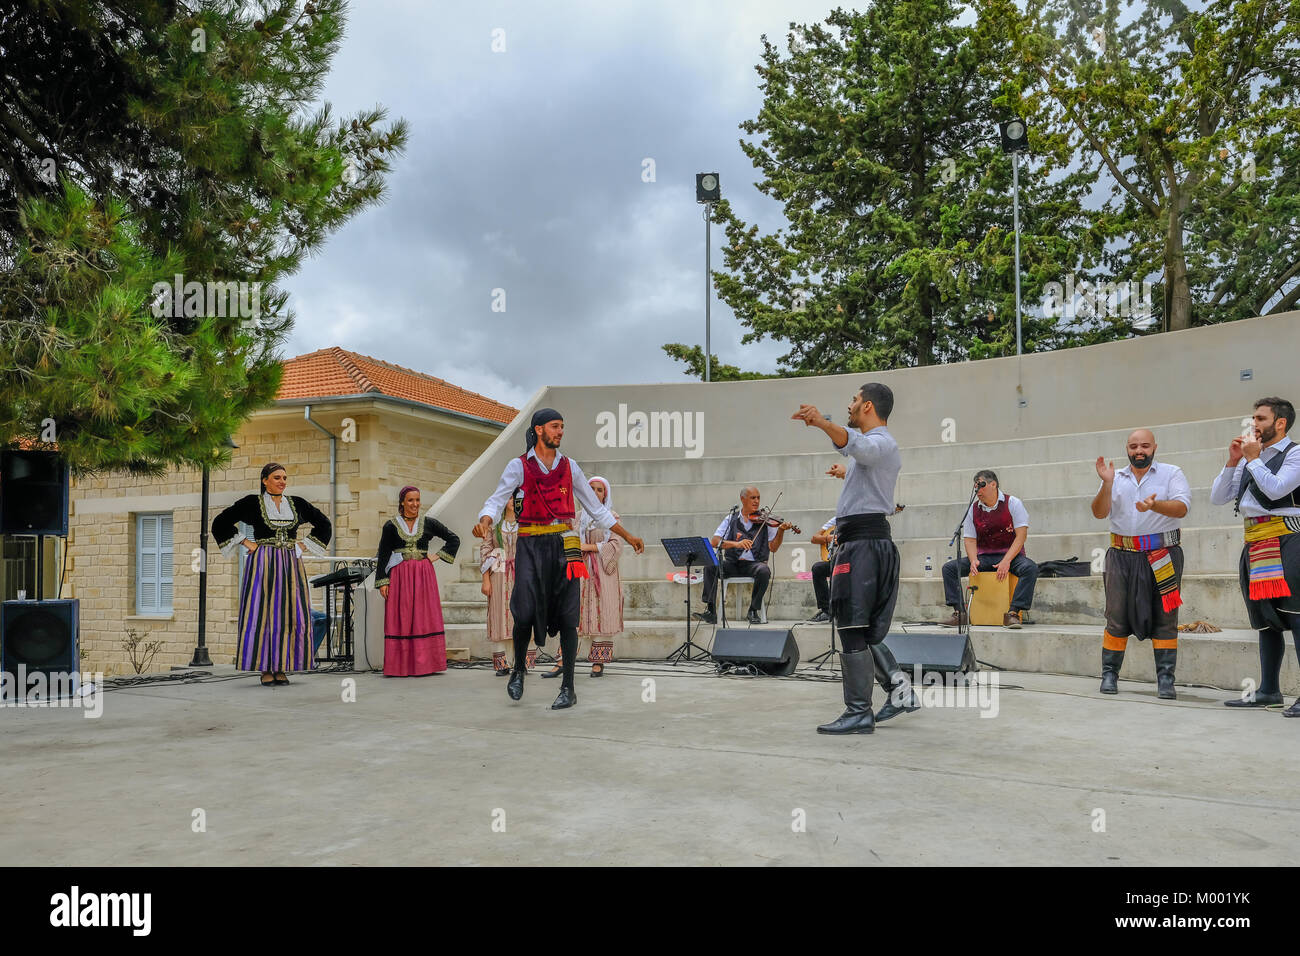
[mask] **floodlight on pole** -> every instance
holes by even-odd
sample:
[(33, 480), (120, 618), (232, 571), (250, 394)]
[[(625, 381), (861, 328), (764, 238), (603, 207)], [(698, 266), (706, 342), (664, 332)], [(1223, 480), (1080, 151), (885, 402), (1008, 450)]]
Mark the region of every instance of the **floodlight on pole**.
[(1022, 353), (1022, 320), (1020, 273), (1020, 233), (1018, 209), (1018, 195), (1019, 191), (1018, 174), (1020, 155), (1028, 151), (1027, 126), (1023, 120), (1015, 119), (998, 125), (1003, 153), (1011, 153), (1013, 160), (1013, 211), (1015, 278), (1016, 352), (1018, 356)]
[(697, 203), (704, 204), (704, 218), (706, 227), (705, 260), (705, 294), (706, 316), (705, 365), (705, 382), (711, 381), (711, 215), (713, 204), (720, 199), (720, 186), (718, 173), (698, 173), (696, 179)]

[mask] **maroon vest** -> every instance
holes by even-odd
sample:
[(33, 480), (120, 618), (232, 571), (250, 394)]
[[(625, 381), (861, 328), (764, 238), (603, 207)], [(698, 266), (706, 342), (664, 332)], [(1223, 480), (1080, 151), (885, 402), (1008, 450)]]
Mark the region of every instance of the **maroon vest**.
[(571, 473), (568, 458), (564, 458), (548, 473), (544, 473), (536, 460), (525, 455), (522, 459), (524, 471), (523, 490), (524, 494), (523, 507), (518, 519), (521, 524), (549, 524), (562, 520), (575, 518), (576, 514), (573, 498)]
[(990, 511), (985, 511), (978, 502), (973, 505), (973, 519), (976, 530), (977, 553), (994, 553), (1003, 554), (1009, 549), (1015, 538), (1015, 530), (1009, 506), (1009, 499), (1005, 497)]

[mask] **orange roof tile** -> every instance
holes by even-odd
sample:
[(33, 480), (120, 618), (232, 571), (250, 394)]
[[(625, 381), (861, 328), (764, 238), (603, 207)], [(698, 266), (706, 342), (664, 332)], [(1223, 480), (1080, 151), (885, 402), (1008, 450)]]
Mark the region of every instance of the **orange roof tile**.
[(433, 407), (504, 423), (511, 422), (519, 410), (451, 384), (444, 380), (336, 347), (332, 347), (286, 360), (278, 400), (291, 400), (371, 393), (418, 402)]

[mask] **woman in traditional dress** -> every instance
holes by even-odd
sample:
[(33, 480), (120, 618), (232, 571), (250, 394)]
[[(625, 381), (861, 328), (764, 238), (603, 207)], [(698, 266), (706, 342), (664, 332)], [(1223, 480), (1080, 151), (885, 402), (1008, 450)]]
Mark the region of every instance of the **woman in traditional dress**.
[(384, 673), (385, 677), (426, 676), (447, 670), (445, 632), (437, 579), (429, 554), (430, 541), (436, 537), (445, 543), (435, 556), (449, 563), (454, 562), (460, 539), (438, 520), (428, 516), (420, 518), (420, 492), (415, 486), (406, 486), (398, 494), (398, 514), (385, 523), (381, 531), (377, 557), (375, 585), (385, 599), (385, 630)]
[[(493, 651), (493, 667), (498, 676), (510, 676), (510, 667), (505, 650), (512, 640), (513, 619), (510, 613), (510, 599), (515, 580), (515, 560), (518, 531), (517, 516), (512, 501), (506, 505), (501, 518), (494, 526), (492, 535), (484, 539), (480, 549), (482, 577), (482, 593), (488, 598), (487, 641), (502, 649)], [(530, 657), (536, 649), (530, 648)]]
[[(286, 672), (310, 670), (314, 663), (307, 575), (301, 557), (303, 547), (322, 557), (333, 533), (329, 519), (306, 499), (283, 494), (288, 481), (285, 467), (272, 461), (261, 469), (261, 493), (246, 495), (217, 515), (212, 524), (213, 534), (223, 555), (230, 556), (241, 543), (248, 552), (240, 591), (238, 648), (235, 663), (238, 670), (260, 670), (263, 687), (289, 683)], [(312, 526), (312, 533), (299, 544), (296, 533), (303, 523)], [(239, 531), (237, 521), (251, 526), (252, 537)]]
[[(588, 659), (591, 664), (591, 677), (602, 677), (606, 664), (612, 660), (613, 638), (623, 630), (623, 595), (619, 563), (625, 546), (621, 539), (596, 526), (593, 520), (584, 511), (579, 522), (581, 546), (589, 574), (582, 582), (579, 635), (592, 638)], [(604, 477), (596, 476), (588, 480), (593, 492), (612, 511), (610, 485)], [(548, 678), (560, 672), (558, 661), (556, 670), (543, 675)]]

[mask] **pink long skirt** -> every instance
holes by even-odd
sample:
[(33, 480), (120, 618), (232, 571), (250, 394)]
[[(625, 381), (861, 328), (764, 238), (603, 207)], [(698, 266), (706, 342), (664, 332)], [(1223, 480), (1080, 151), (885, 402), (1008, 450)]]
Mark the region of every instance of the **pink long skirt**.
[(385, 609), (385, 637), (384, 676), (423, 676), (447, 671), (444, 624), (436, 575), (432, 564), (428, 559), (403, 560), (390, 573), (389, 593)]

